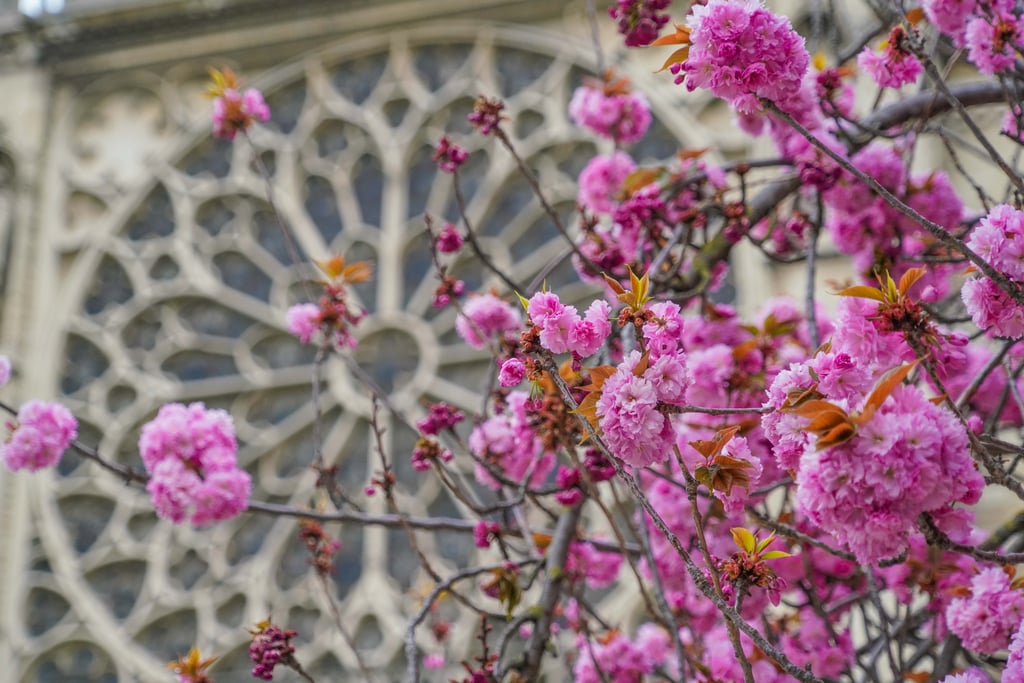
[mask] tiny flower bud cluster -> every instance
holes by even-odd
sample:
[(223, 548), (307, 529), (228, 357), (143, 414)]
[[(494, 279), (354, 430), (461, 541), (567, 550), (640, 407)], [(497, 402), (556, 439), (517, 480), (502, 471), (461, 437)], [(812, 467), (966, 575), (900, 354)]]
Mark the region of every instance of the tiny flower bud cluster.
[(609, 14), (617, 23), (619, 33), (625, 36), (625, 45), (631, 47), (646, 46), (656, 39), (660, 30), (669, 20), (669, 15), (658, 13), (668, 7), (672, 0), (616, 0), (615, 4), (609, 8)]
[(249, 657), (255, 664), (252, 670), (252, 676), (262, 680), (272, 680), (275, 667), (279, 664), (289, 665), (294, 659), (295, 648), (291, 643), (291, 639), (298, 635), (296, 631), (283, 629), (267, 621), (257, 624), (257, 631), (250, 631), (253, 637), (249, 649)]
[(468, 152), (463, 148), (453, 143), (446, 134), (440, 138), (435, 150), (432, 159), (442, 171), (449, 173), (454, 173), (468, 158)]

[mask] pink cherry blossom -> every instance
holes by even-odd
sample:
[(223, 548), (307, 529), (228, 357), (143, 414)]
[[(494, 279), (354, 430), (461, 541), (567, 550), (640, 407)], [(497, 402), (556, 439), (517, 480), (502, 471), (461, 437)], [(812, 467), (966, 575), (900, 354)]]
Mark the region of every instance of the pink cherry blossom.
[(35, 471), (55, 465), (76, 437), (78, 424), (76, 419), (67, 408), (60, 404), (33, 400), (24, 404), (19, 408), (16, 421), (7, 424), (13, 430), (5, 443), (0, 444), (0, 456), (8, 470), (15, 471), (24, 469)]

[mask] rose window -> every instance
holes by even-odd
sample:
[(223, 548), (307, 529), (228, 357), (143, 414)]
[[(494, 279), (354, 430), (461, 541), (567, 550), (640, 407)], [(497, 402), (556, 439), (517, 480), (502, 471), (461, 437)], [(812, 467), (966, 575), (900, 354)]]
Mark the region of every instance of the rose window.
[[(240, 443), (239, 461), (254, 475), (254, 500), (297, 506), (312, 506), (314, 409), (310, 388), (315, 350), (286, 333), (284, 311), (306, 297), (304, 282), (316, 274), (309, 262), (335, 254), (374, 262), (374, 277), (354, 290), (369, 314), (358, 328), (354, 365), (332, 355), (323, 367), (321, 438), (326, 462), (337, 466), (340, 486), (369, 511), (385, 511), (383, 497), (366, 498), (361, 491), (380, 464), (369, 426), (371, 395), (359, 372), (387, 393), (398, 415), (381, 410), (385, 446), (402, 484), (399, 504), (408, 514), (460, 516), (460, 508), (431, 475), (413, 472), (409, 458), (416, 436), (407, 424), (424, 414), (423, 402), (443, 400), (474, 413), (480, 410), (491, 360), (454, 334), (455, 311), (431, 306), (436, 282), (424, 236), (424, 213), (440, 221), (457, 219), (450, 178), (430, 161), (434, 143), (446, 131), (473, 153), (460, 175), (470, 216), (490, 257), (526, 289), (543, 280), (566, 297), (583, 296), (557, 232), (504, 149), (469, 131), (465, 119), (477, 94), (501, 95), (507, 103), (507, 130), (567, 224), (573, 219), (576, 174), (597, 149), (593, 140), (566, 120), (568, 98), (585, 73), (588, 51), (537, 31), (445, 28), (443, 33), (398, 35), (323, 52), (251, 80), (265, 90), (274, 118), (251, 136), (293, 244), (278, 225), (247, 141), (214, 141), (203, 118), (183, 116), (173, 100), (189, 83), (147, 77), (109, 91), (84, 93), (73, 131), (78, 159), (66, 174), (70, 227), (60, 247), (63, 279), (53, 315), (61, 325), (62, 363), (52, 369), (67, 403), (82, 420), (81, 438), (117, 461), (138, 467), (137, 430), (163, 403), (200, 401), (233, 413)], [(217, 681), (249, 680), (246, 628), (270, 615), (301, 633), (298, 643), (305, 668), (329, 681), (356, 665), (317, 589), (293, 519), (248, 513), (237, 520), (199, 530), (158, 521), (145, 493), (69, 454), (55, 476), (33, 478), (20, 609), (23, 627), (14, 644), (22, 654), (18, 681), (159, 680), (164, 663), (186, 652), (193, 642), (224, 657), (215, 669)], [(332, 578), (347, 625), (369, 664), (387, 678), (404, 670), (403, 635), (412, 594), (428, 582), (400, 529), (328, 524), (343, 543)], [(420, 547), (444, 573), (473, 560), (472, 537), (462, 532), (420, 533)], [(678, 116), (657, 122), (634, 154), (641, 160), (670, 156), (679, 146)], [(466, 255), (452, 271), (472, 288), (500, 285)], [(142, 129), (138, 146), (112, 140), (120, 113)], [(108, 148), (123, 155), (103, 182), (97, 174)]]

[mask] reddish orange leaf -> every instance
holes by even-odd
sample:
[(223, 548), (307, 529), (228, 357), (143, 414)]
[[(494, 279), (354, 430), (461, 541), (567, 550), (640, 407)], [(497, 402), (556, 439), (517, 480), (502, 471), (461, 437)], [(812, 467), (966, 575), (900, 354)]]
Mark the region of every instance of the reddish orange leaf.
[(856, 433), (856, 428), (853, 424), (847, 423), (838, 424), (838, 425), (823, 435), (819, 435), (816, 445), (816, 450), (822, 450), (826, 448), (844, 443), (852, 438)]
[(674, 51), (666, 60), (660, 69), (659, 69), (654, 73), (659, 73), (668, 69), (675, 64), (680, 64), (684, 62), (688, 59), (689, 49), (689, 45), (688, 45)]
[(751, 478), (747, 470), (753, 467), (749, 461), (718, 454), (709, 465), (699, 467), (695, 469), (695, 478), (709, 489), (721, 491), (729, 495), (735, 485), (749, 489)]
[(591, 378), (591, 384), (581, 387), (585, 391), (600, 391), (606, 379), (616, 372), (616, 367), (608, 365), (586, 368)]
[(654, 46), (659, 46), (677, 44), (690, 44), (690, 29), (684, 25), (679, 24), (675, 24), (675, 29), (674, 33), (658, 38), (649, 45)]
[(649, 360), (649, 352), (645, 351), (636, 364), (632, 372), (635, 377), (641, 377), (648, 368)]
[(734, 425), (720, 430), (709, 440), (697, 440), (688, 443), (708, 460), (720, 454), (722, 450), (728, 443), (740, 430), (740, 426)]
[(372, 274), (372, 267), (370, 263), (366, 261), (360, 261), (344, 267), (341, 274), (343, 281), (350, 284), (361, 283), (369, 280)]
[(694, 149), (688, 148), (677, 151), (676, 157), (682, 161), (693, 159), (697, 159), (701, 157), (710, 150), (709, 146), (704, 148)]
[(602, 274), (607, 284), (620, 299), (626, 292), (625, 288), (615, 279), (606, 274)]
[(789, 391), (786, 399), (780, 409), (784, 412), (791, 412), (800, 405), (807, 401), (820, 398), (821, 396), (817, 391), (817, 382), (807, 389), (796, 388)]
[(901, 295), (905, 296), (911, 287), (922, 277), (926, 274), (926, 270), (923, 268), (916, 267), (908, 270), (901, 278), (898, 286), (898, 290)]
[(889, 370), (885, 373), (869, 396), (861, 413), (856, 419), (857, 424), (864, 424), (869, 421), (896, 387), (905, 379), (910, 372), (920, 361), (920, 359)]
[(805, 427), (807, 431), (814, 433), (822, 434), (830, 432), (839, 426), (844, 424), (852, 426), (852, 422), (849, 416), (840, 408), (833, 406), (834, 410), (822, 410), (817, 413)]
[(598, 416), (596, 412), (597, 407), (597, 403), (601, 396), (601, 391), (595, 391), (590, 393), (578, 404), (577, 408), (570, 412), (584, 417), (595, 430), (598, 428)]
[(622, 186), (622, 192), (623, 198), (627, 198), (631, 196), (640, 189), (654, 182), (664, 173), (664, 169), (659, 166), (654, 168), (644, 168), (638, 169), (627, 175)]
[(341, 275), (345, 267), (345, 263), (344, 258), (339, 255), (336, 255), (327, 260), (319, 261), (315, 261), (316, 265), (331, 279), (335, 279)]

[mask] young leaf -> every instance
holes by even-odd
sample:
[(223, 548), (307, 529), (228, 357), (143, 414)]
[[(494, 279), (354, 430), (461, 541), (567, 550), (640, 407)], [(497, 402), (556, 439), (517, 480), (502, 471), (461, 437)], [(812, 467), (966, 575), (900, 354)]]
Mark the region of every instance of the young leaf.
[(730, 530), (734, 541), (737, 546), (746, 552), (751, 554), (755, 552), (756, 543), (754, 535), (748, 530), (742, 527), (735, 527)]
[(769, 551), (760, 555), (762, 560), (778, 559), (779, 558), (790, 557), (793, 555), (784, 551), (776, 550), (772, 550), (774, 551)]
[(901, 278), (898, 287), (899, 294), (905, 297), (910, 288), (927, 273), (924, 268), (916, 267), (908, 270)]
[(617, 296), (621, 300), (622, 296), (626, 294), (626, 291), (619, 282), (615, 279), (606, 274), (602, 274), (607, 284)]
[(645, 373), (648, 368), (649, 360), (649, 352), (645, 351), (634, 367), (632, 374), (636, 377), (641, 377)]
[(690, 46), (688, 45), (674, 51), (666, 60), (660, 69), (659, 69), (654, 73), (660, 73), (666, 70), (673, 65), (684, 62), (688, 59), (688, 57)]
[(599, 418), (596, 412), (598, 402), (601, 396), (601, 391), (593, 391), (586, 395), (583, 400), (579, 403), (577, 408), (570, 412), (584, 417), (591, 426), (596, 430), (599, 424)]
[(886, 299), (882, 291), (876, 288), (864, 285), (859, 285), (846, 288), (835, 293), (839, 296), (846, 296), (869, 299), (877, 301), (881, 303), (885, 303)]
[(720, 454), (725, 445), (739, 432), (740, 427), (736, 425), (719, 430), (710, 440), (697, 440), (688, 443), (708, 460), (710, 460)]

